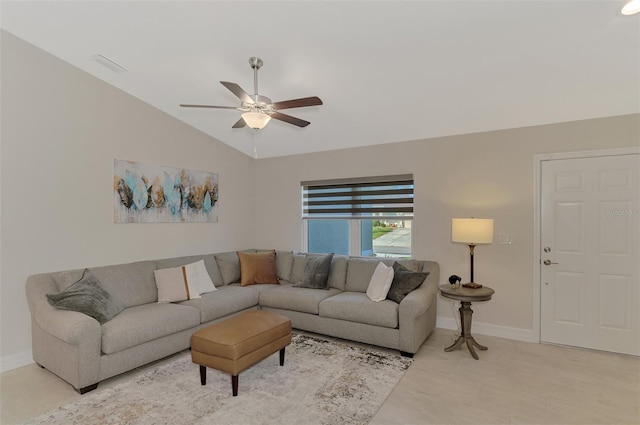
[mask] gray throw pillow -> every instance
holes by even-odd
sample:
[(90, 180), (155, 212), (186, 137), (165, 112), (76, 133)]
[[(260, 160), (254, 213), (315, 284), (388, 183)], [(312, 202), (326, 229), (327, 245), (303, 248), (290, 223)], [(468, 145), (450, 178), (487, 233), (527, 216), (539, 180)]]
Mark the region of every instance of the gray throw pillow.
[(401, 265), (396, 261), (393, 266), (394, 270), (394, 277), (391, 286), (387, 295), (387, 299), (400, 303), (406, 296), (408, 294), (419, 287), (425, 280), (429, 273), (427, 272), (414, 272)]
[(329, 285), (328, 280), (332, 261), (334, 254), (320, 255), (307, 255), (305, 267), (301, 283), (293, 286), (300, 287), (318, 289), (329, 289)]
[(109, 294), (101, 285), (97, 278), (87, 269), (85, 269), (80, 279), (58, 294), (46, 294), (49, 303), (58, 309), (76, 311), (87, 315), (95, 319), (102, 325), (124, 310), (124, 306), (122, 302)]

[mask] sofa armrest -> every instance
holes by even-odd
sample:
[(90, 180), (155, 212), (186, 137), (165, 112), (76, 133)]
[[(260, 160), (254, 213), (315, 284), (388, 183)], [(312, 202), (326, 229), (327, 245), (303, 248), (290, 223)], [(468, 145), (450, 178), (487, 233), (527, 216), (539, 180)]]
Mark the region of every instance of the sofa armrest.
[(101, 327), (98, 321), (82, 313), (57, 309), (47, 302), (46, 294), (59, 292), (51, 276), (47, 274), (31, 275), (27, 280), (25, 290), (31, 316), (41, 329), (53, 336), (69, 344), (76, 345), (98, 341), (98, 348), (101, 338)]
[[(418, 288), (407, 295), (399, 305), (399, 310), (400, 350), (410, 353), (415, 353), (433, 329), (435, 322), (435, 314), (437, 289), (439, 282), (439, 265), (435, 262), (425, 262), (425, 266), (422, 270), (430, 272), (424, 283)], [(433, 320), (428, 320), (432, 316)]]

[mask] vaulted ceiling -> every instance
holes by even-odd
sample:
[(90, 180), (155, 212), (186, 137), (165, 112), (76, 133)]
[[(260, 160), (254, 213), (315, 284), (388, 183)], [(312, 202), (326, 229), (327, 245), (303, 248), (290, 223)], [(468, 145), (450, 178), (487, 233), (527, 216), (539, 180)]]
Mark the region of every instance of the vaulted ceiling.
[[(386, 143), (634, 113), (640, 112), (640, 15), (624, 17), (619, 12), (624, 0), (520, 1), (439, 1), (293, 1), (289, 2), (271, 1), (75, 1), (1, 1), (0, 22), (3, 29), (27, 41), (237, 149), (251, 156), (268, 157)], [(233, 81), (253, 94), (253, 74), (247, 59), (257, 55), (265, 61), (259, 73), (259, 92), (275, 101), (318, 95), (325, 105), (285, 111), (312, 123), (306, 129), (273, 120), (261, 131), (230, 128), (239, 118), (238, 110), (182, 109), (177, 104), (188, 103), (238, 106), (239, 100), (218, 82)], [(91, 59), (100, 53), (128, 69), (118, 74)]]

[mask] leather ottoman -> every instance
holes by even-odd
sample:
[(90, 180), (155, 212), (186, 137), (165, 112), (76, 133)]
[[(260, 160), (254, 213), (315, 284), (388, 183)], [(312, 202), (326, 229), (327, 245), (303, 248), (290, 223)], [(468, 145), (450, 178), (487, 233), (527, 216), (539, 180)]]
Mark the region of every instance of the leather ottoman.
[(291, 320), (278, 314), (267, 311), (253, 310), (216, 323), (195, 332), (191, 338), (191, 354), (193, 363), (200, 365), (200, 376), (202, 385), (206, 385), (206, 368), (209, 367), (230, 374), (232, 379), (232, 390), (233, 396), (237, 396), (238, 390), (238, 374), (274, 353), (280, 350), (280, 366), (284, 365), (285, 347), (291, 343)]

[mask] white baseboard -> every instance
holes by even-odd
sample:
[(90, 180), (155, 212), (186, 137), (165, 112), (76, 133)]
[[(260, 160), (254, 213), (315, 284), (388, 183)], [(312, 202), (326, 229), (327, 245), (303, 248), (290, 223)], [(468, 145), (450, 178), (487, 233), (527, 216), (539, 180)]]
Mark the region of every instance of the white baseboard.
[(31, 349), (30, 350), (15, 354), (6, 356), (0, 358), (0, 373), (1, 373), (24, 366), (28, 365), (34, 362)]
[[(472, 334), (478, 334), (498, 337), (515, 340), (526, 342), (531, 342), (538, 343), (533, 339), (533, 331), (531, 330), (484, 323), (474, 321), (472, 324)], [(452, 330), (458, 330), (458, 323), (453, 318), (437, 317), (436, 323), (436, 327)]]

